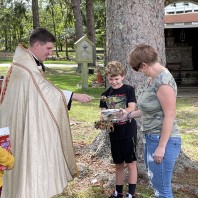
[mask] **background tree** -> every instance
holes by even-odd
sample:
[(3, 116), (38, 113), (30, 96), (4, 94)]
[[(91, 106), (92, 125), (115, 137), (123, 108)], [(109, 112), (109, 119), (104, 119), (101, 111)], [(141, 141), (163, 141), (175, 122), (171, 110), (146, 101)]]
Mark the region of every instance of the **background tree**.
[[(81, 5), (81, 0), (71, 0), (71, 3), (74, 16), (75, 28), (75, 34), (76, 36), (75, 41), (79, 40), (83, 35), (83, 19), (82, 17), (80, 3)], [(78, 64), (78, 66), (77, 71), (80, 72), (81, 72), (81, 64)]]
[(86, 10), (87, 32), (88, 38), (94, 43), (93, 50), (93, 64), (95, 67), (96, 63), (96, 44), (95, 31), (94, 14), (94, 5), (93, 0), (86, 0)]
[(9, 6), (5, 3), (0, 9), (0, 21), (1, 19), (0, 28), (0, 34), (4, 40), (5, 48), (6, 51), (10, 51), (14, 50), (18, 43), (24, 40), (25, 29), (25, 25), (27, 22), (28, 17), (26, 15), (27, 7), (26, 9), (26, 4), (23, 2), (19, 2), (15, 1), (17, 2), (11, 3), (10, 2)]
[[(59, 23), (63, 28), (64, 29), (60, 28), (59, 27), (60, 31), (58, 34), (59, 42), (62, 49), (63, 49), (63, 46), (65, 46), (65, 55), (66, 59), (70, 59), (69, 54), (69, 47), (73, 49), (76, 36), (75, 38), (75, 27), (74, 16), (72, 8), (71, 1), (69, 0), (58, 0), (58, 4), (60, 5), (60, 10), (59, 15), (60, 19), (61, 19)], [(61, 16), (60, 18), (60, 14), (61, 12)]]
[(106, 5), (105, 1), (101, 0), (96, 0), (98, 1), (94, 1), (94, 14), (95, 24), (96, 34), (97, 46), (103, 46), (104, 42), (99, 39), (101, 39), (101, 35), (107, 34), (106, 33)]
[(76, 41), (80, 39), (83, 35), (83, 19), (82, 17), (80, 3), (81, 5), (81, 0), (71, 0), (71, 4), (74, 16), (75, 27)]
[[(60, 43), (59, 41), (59, 37), (57, 37), (57, 28), (58, 24), (61, 23), (61, 21), (59, 21), (59, 23), (57, 23), (56, 24), (56, 19), (54, 18), (58, 15), (55, 16), (55, 9), (57, 8), (57, 4), (54, 3), (57, 3), (53, 0), (49, 0), (49, 4), (47, 5), (46, 10), (47, 11), (50, 13), (52, 21), (51, 19), (51, 25), (52, 25), (55, 38), (58, 38), (55, 46), (56, 50), (56, 56), (59, 57), (58, 50), (58, 44)], [(60, 9), (57, 10), (60, 12)], [(57, 26), (55, 25), (57, 24)]]
[(26, 4), (23, 2), (14, 2), (14, 5), (12, 9), (12, 17), (13, 23), (12, 21), (13, 27), (13, 33), (14, 37), (13, 38), (14, 46), (15, 46), (20, 42), (22, 42), (24, 31), (24, 24), (23, 22), (27, 20), (26, 12), (27, 8), (26, 10)]
[(11, 28), (11, 21), (10, 19), (11, 15), (10, 17), (11, 9), (9, 8), (5, 8), (7, 7), (2, 6), (0, 10), (0, 21), (1, 19), (0, 28), (1, 42), (4, 42), (4, 47), (6, 51), (11, 51), (10, 47), (9, 46), (8, 40)]
[(33, 18), (32, 16), (33, 20), (33, 29), (37, 28), (35, 27), (40, 27), (39, 15), (39, 11), (38, 0), (32, 0), (32, 14)]
[[(103, 47), (104, 38), (100, 35), (104, 35), (105, 31), (105, 1), (101, 0), (87, 0), (87, 10), (86, 7), (86, 0), (76, 0), (48, 0), (16, 1), (5, 0), (0, 2), (4, 5), (0, 5), (0, 17), (1, 21), (0, 26), (1, 46), (4, 46), (5, 51), (15, 49), (18, 44), (21, 40), (26, 46), (28, 43), (28, 39), (30, 32), (33, 28), (41, 26), (46, 28), (53, 32), (56, 37), (57, 50), (63, 50), (66, 46), (66, 57), (69, 58), (68, 53), (68, 48), (69, 46), (73, 48), (73, 44), (86, 33), (90, 36), (89, 39), (93, 41), (99, 47)], [(94, 53), (94, 63), (97, 56)], [(97, 34), (95, 40), (95, 31)]]

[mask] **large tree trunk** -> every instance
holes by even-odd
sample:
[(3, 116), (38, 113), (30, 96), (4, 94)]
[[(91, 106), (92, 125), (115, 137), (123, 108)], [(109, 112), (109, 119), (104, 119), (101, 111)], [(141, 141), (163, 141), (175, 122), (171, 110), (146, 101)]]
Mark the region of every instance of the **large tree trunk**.
[[(135, 87), (136, 91), (136, 96), (138, 96), (139, 92), (144, 84), (146, 78), (142, 75), (138, 73), (131, 69), (127, 62), (128, 54), (136, 44), (142, 44), (140, 43), (148, 44), (152, 46), (156, 49), (159, 54), (159, 61), (165, 66), (165, 52), (164, 29), (164, 24), (163, 20), (164, 12), (164, 1), (162, 0), (155, 1), (147, 0), (143, 1), (135, 0), (108, 0), (107, 3), (107, 61), (112, 61), (114, 60), (119, 61), (126, 67), (127, 71), (127, 75), (125, 81), (128, 84), (130, 84)], [(101, 156), (106, 159), (109, 159), (109, 155), (106, 154), (111, 152), (109, 152), (108, 141), (109, 141), (105, 133), (101, 132), (101, 133), (92, 144), (90, 147), (96, 154), (96, 155)], [(140, 178), (146, 178), (145, 170), (143, 160), (143, 133), (139, 132), (141, 125), (141, 119), (136, 119), (138, 126), (138, 145), (137, 149), (138, 161), (138, 174)], [(180, 171), (184, 171), (187, 166), (194, 167), (193, 163), (188, 160), (182, 152), (177, 163), (176, 172)], [(187, 161), (189, 164), (181, 163), (181, 161)]]
[[(80, 39), (83, 35), (83, 20), (82, 18), (80, 6), (81, 0), (71, 0), (72, 9), (74, 14), (75, 24), (75, 29), (76, 39), (75, 39), (76, 41)], [(83, 64), (78, 64), (78, 66), (77, 71), (80, 72), (81, 72), (81, 65)]]
[(35, 27), (40, 27), (39, 17), (39, 13), (38, 0), (32, 0), (32, 8), (33, 22), (33, 29), (37, 28)]
[(142, 75), (136, 75), (136, 72), (132, 71), (128, 65), (127, 60), (129, 53), (135, 45), (143, 43), (152, 45), (159, 53), (160, 62), (165, 65), (165, 53), (164, 30), (164, 24), (163, 20), (164, 14), (164, 0), (154, 1), (147, 0), (143, 1), (135, 0), (126, 1), (128, 0), (118, 1), (119, 0), (114, 1), (110, 0), (111, 1), (107, 1), (107, 61), (117, 60), (121, 62), (125, 66), (127, 70), (127, 74), (126, 81), (136, 87), (141, 84), (142, 79)]
[(71, 0), (72, 9), (74, 14), (75, 23), (75, 27), (76, 41), (80, 39), (83, 35), (83, 25), (81, 11), (80, 6), (81, 0)]
[(93, 64), (95, 67), (96, 63), (96, 43), (95, 32), (94, 17), (94, 9), (93, 0), (86, 0), (86, 10), (87, 26), (87, 34), (89, 39), (94, 43), (93, 50)]

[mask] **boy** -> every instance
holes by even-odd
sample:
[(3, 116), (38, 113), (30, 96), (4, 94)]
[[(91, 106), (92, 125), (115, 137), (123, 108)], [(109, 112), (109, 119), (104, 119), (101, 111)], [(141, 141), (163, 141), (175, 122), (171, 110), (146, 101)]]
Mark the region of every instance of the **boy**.
[[(125, 197), (128, 198), (134, 198), (135, 190), (137, 181), (136, 150), (136, 143), (137, 129), (136, 122), (133, 118), (131, 121), (127, 120), (125, 121), (121, 121), (114, 123), (114, 131), (110, 133), (111, 151), (112, 157), (115, 164), (116, 172), (116, 187), (113, 193), (109, 198), (123, 198), (124, 173), (124, 163), (126, 163), (129, 172), (129, 176), (128, 180), (129, 188), (127, 193)], [(106, 100), (100, 100), (100, 106), (101, 110), (108, 109), (120, 109), (120, 108), (124, 109), (128, 112), (134, 111), (136, 106), (136, 101), (134, 89), (133, 87), (129, 85), (123, 84), (124, 77), (125, 75), (125, 71), (124, 67), (118, 61), (113, 61), (108, 63), (105, 71), (107, 79), (111, 87), (104, 92), (102, 96), (106, 97)]]

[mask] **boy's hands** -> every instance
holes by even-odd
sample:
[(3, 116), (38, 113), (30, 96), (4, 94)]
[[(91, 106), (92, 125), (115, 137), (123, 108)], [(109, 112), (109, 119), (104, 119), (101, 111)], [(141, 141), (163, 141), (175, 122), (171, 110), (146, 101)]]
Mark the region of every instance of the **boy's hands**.
[(122, 116), (120, 121), (125, 120), (131, 120), (132, 119), (131, 116), (131, 112), (128, 112), (124, 109), (119, 109), (121, 110), (121, 114)]

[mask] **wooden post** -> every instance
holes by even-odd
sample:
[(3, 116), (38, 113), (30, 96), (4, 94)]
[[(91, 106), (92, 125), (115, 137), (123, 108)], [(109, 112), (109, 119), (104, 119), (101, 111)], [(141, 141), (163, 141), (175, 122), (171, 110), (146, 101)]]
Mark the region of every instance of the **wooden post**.
[(83, 63), (82, 68), (82, 88), (83, 90), (87, 90), (88, 88), (88, 63)]

